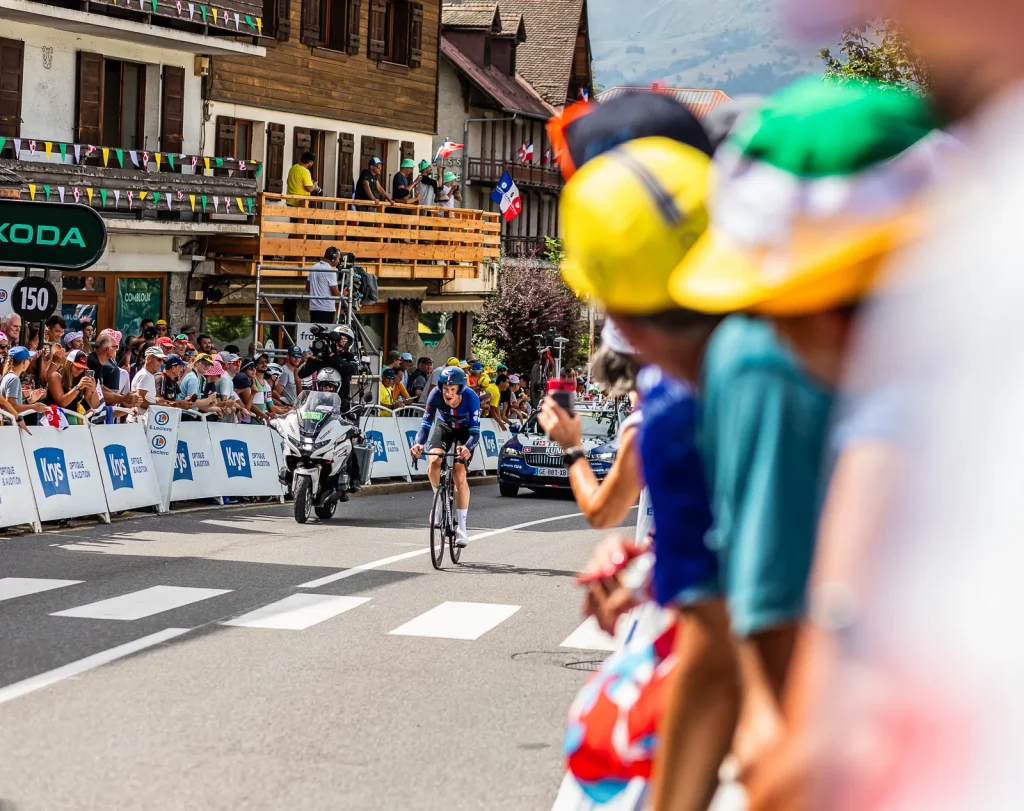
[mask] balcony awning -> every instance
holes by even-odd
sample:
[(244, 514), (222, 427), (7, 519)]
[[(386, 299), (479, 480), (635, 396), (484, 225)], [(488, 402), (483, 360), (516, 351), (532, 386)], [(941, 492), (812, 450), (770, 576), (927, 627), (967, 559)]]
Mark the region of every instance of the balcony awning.
[(483, 311), (485, 300), (480, 297), (453, 297), (439, 297), (427, 299), (422, 302), (421, 312), (479, 312)]
[(378, 289), (379, 300), (414, 300), (419, 301), (425, 299), (427, 294), (427, 289), (426, 285), (420, 286), (402, 286), (380, 285)]

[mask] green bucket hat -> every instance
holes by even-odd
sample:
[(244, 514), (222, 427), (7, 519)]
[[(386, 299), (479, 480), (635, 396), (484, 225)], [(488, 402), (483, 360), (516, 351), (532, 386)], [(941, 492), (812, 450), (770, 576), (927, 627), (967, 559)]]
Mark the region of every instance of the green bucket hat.
[(443, 182), (447, 184), (456, 180), (456, 175), (451, 172), (445, 172), (443, 178)]
[(431, 166), (431, 162), (424, 159), (419, 163), (418, 168), (419, 171), (422, 172)]
[(820, 312), (860, 300), (876, 286), (884, 258), (922, 232), (925, 199), (960, 144), (938, 129), (938, 123), (921, 95), (876, 84), (840, 84), (811, 77), (772, 96), (740, 124), (716, 155), (714, 177), (709, 199), (710, 226), (670, 278), (670, 292), (678, 306), (707, 313), (746, 311), (781, 316)]
[(405, 159), (401, 161), (400, 169), (415, 168), (416, 165), (413, 159)]

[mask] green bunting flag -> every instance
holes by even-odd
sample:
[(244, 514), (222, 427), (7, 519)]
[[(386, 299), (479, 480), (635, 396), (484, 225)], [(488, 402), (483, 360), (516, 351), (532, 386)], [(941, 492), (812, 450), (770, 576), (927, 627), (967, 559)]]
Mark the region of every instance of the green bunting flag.
[(107, 204), (107, 189), (100, 189), (101, 201), (104, 208)]
[(200, 9), (203, 22), (206, 23), (207, 19), (207, 9), (205, 5), (200, 5)]
[(224, 162), (223, 158), (217, 157), (214, 158), (217, 167), (219, 168), (223, 167), (224, 163)]
[(0, 137), (0, 152), (1, 154), (5, 146), (7, 139), (6, 137)]
[(123, 159), (123, 150), (119, 148), (115, 150), (116, 157), (121, 168), (125, 167), (124, 166)]
[(62, 162), (66, 162), (67, 154), (67, 144), (63, 143), (59, 143), (59, 149), (61, 154)]
[(159, 192), (153, 192), (153, 195), (154, 205), (158, 204), (161, 196)]
[(263, 167), (262, 163), (258, 164), (257, 164), (256, 168), (255, 175), (254, 174), (255, 179), (258, 179), (262, 171)]
[(255, 25), (251, 16), (247, 14), (244, 17), (245, 21), (250, 27), (255, 28)]
[(175, 168), (174, 163), (174, 157), (172, 154), (168, 154), (168, 158), (170, 167), (173, 172)]
[(247, 203), (248, 213), (252, 214), (254, 206), (254, 198), (249, 197), (246, 201)]
[(51, 185), (44, 185), (43, 187), (46, 201), (49, 201), (51, 193)]
[(200, 199), (201, 199), (201, 203), (203, 212), (205, 213), (207, 206), (207, 196), (203, 195), (202, 195)]
[(151, 4), (152, 10), (155, 13), (157, 10), (157, 0), (151, 0)]

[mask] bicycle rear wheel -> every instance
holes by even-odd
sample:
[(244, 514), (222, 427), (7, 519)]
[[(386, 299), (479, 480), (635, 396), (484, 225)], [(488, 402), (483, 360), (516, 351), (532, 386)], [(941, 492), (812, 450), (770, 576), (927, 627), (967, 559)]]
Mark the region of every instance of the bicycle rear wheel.
[(432, 514), (433, 518), (430, 522), (430, 544), (431, 560), (434, 568), (440, 570), (442, 565), (447, 532), (447, 506), (445, 502), (445, 495), (446, 489), (443, 485), (435, 492), (432, 507)]

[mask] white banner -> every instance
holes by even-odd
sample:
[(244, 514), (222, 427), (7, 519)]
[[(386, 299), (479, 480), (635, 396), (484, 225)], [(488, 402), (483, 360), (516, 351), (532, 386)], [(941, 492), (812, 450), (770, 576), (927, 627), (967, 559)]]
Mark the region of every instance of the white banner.
[(213, 448), (214, 463), (225, 484), (218, 494), (226, 496), (283, 496), (283, 488), (279, 480), (274, 447), (276, 434), (265, 426), (225, 424), (211, 422), (207, 424)]
[(309, 349), (315, 337), (310, 331), (314, 323), (303, 322), (295, 325), (295, 329), (294, 336), (296, 340), (296, 345), (305, 350)]
[(100, 470), (109, 509), (116, 512), (162, 504), (162, 498), (153, 458), (150, 453), (147, 436), (141, 423), (120, 424), (91, 426), (95, 450), (100, 462)]
[[(422, 418), (404, 417), (400, 417), (395, 419), (398, 424), (399, 432), (404, 439), (406, 452), (412, 448), (417, 433), (422, 422)], [(410, 456), (409, 471), (412, 476), (419, 478), (426, 477), (427, 473), (427, 460), (422, 458), (417, 468), (413, 468)]]
[[(13, 288), (22, 277), (20, 276), (0, 276), (0, 317), (13, 312), (13, 308), (11, 298), (11, 293)], [(27, 326), (25, 331), (27, 332)]]
[(97, 514), (109, 523), (109, 517), (103, 484), (89, 426), (73, 426), (63, 431), (49, 426), (36, 426), (31, 428), (31, 435), (24, 434), (22, 438), (30, 479), (35, 496), (40, 520), (47, 521)]
[(372, 417), (367, 422), (364, 432), (375, 449), (371, 475), (372, 479), (401, 477), (411, 481), (410, 470), (411, 459), (408, 452), (406, 439), (399, 433), (399, 421), (393, 417)]
[(165, 512), (169, 509), (172, 485), (177, 459), (177, 439), (181, 413), (178, 408), (167, 408), (150, 405), (146, 411), (146, 429), (149, 449), (161, 497), (161, 511)]
[(176, 442), (176, 453), (171, 491), (171, 500), (175, 501), (223, 497), (226, 485), (222, 465), (216, 465), (210, 435), (205, 422), (182, 421), (179, 425)]
[(0, 527), (5, 527), (30, 524), (39, 532), (40, 525), (21, 438), (22, 431), (13, 426), (0, 428)]
[[(498, 458), (500, 449), (508, 437), (497, 425), (493, 419), (484, 417), (481, 421), (481, 438), (474, 456), (479, 456), (486, 472), (497, 472)], [(475, 457), (474, 462), (471, 466), (472, 471), (477, 469)]]

